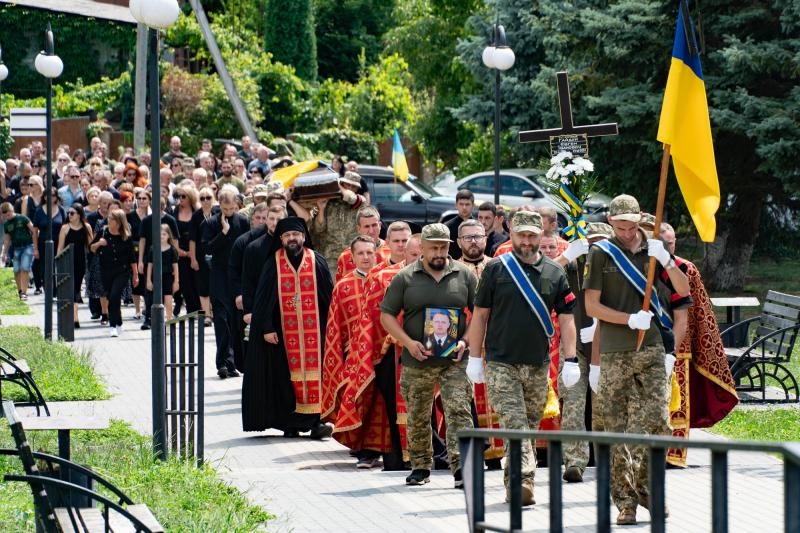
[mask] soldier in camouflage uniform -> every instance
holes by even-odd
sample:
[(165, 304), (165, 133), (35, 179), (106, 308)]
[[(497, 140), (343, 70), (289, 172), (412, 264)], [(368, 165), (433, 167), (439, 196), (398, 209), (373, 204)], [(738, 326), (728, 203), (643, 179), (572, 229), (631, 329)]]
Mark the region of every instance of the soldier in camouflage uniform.
[[(531, 308), (502, 258), (492, 259), (485, 267), (479, 283), (469, 337), (470, 355), (467, 372), (472, 382), (479, 383), (484, 381), (481, 345), (485, 347), (487, 387), (492, 404), (500, 417), (501, 425), (507, 429), (529, 430), (538, 428), (546, 405), (549, 388), (549, 369), (550, 337), (554, 334), (550, 314), (555, 310), (560, 324), (562, 351), (568, 360), (575, 360), (576, 333), (572, 313), (575, 299), (562, 268), (538, 250), (543, 221), (538, 213), (519, 211), (512, 218), (511, 240), (514, 252), (504, 257), (517, 262), (523, 277), (517, 280), (526, 288), (531, 298), (540, 300), (544, 307), (541, 316)], [(536, 464), (535, 444), (527, 440), (522, 443), (522, 505), (534, 505), (533, 481)], [(507, 501), (510, 497), (508, 447), (506, 442), (506, 462), (504, 476)]]
[(365, 198), (356, 192), (360, 186), (360, 175), (348, 171), (343, 178), (339, 178), (339, 184), (342, 194), (342, 199), (323, 199), (317, 201), (316, 213), (310, 222), (309, 228), (313, 243), (316, 251), (325, 258), (329, 265), (336, 265), (339, 255), (349, 244), (356, 233), (356, 218), (359, 207), (365, 203)]
[[(471, 412), (472, 386), (466, 375), (463, 358), (466, 342), (462, 339), (466, 330), (465, 308), (472, 309), (477, 279), (464, 265), (448, 257), (450, 231), (444, 224), (429, 224), (422, 229), (422, 255), (419, 260), (405, 267), (394, 276), (380, 305), (382, 324), (388, 333), (403, 345), (400, 386), (407, 410), (407, 444), (413, 472), (405, 479), (407, 485), (420, 485), (428, 483), (433, 460), (431, 415), (435, 384), (439, 385), (443, 402), (447, 427), (447, 450), (456, 488), (463, 487), (457, 436), (458, 430), (474, 427)], [(424, 343), (426, 336), (426, 316), (432, 316), (431, 309), (447, 310), (457, 327), (448, 333), (458, 340), (447, 357), (434, 357), (432, 347)], [(402, 311), (403, 324), (397, 319)]]
[[(613, 237), (606, 241), (621, 251), (619, 263), (600, 245), (593, 246), (588, 256), (584, 281), (586, 313), (600, 320), (600, 370), (598, 395), (604, 417), (604, 429), (608, 431), (644, 434), (661, 434), (668, 423), (668, 387), (667, 376), (671, 375), (673, 362), (665, 353), (658, 325), (653, 320), (660, 321), (652, 311), (642, 311), (642, 296), (621, 269), (627, 269), (629, 276), (636, 269), (646, 278), (650, 256), (658, 259), (655, 290), (664, 290), (659, 275), (665, 270), (677, 296), (684, 297), (689, 294), (688, 278), (678, 269), (660, 240), (648, 239), (638, 225), (641, 218), (639, 204), (631, 195), (619, 195), (609, 205), (608, 220), (613, 229)], [(611, 492), (613, 501), (619, 510), (617, 525), (635, 525), (637, 504), (649, 508), (647, 455), (645, 448), (616, 446), (612, 450)], [(636, 351), (637, 333), (641, 330), (646, 331), (641, 350)]]

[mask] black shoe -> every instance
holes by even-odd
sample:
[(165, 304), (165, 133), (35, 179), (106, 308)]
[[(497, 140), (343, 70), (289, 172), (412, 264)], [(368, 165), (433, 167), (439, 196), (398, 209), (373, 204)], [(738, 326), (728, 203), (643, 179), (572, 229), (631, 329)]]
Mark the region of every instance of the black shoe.
[(145, 321), (140, 327), (141, 330), (150, 330), (151, 328), (150, 322), (149, 321)]
[(501, 470), (502, 468), (501, 459), (497, 458), (494, 459), (487, 459), (486, 458), (485, 463), (487, 470), (492, 471)]
[(582, 472), (580, 468), (576, 466), (570, 466), (565, 469), (563, 476), (563, 480), (569, 483), (576, 483), (583, 482)]
[(283, 434), (284, 438), (295, 438), (299, 436), (299, 432), (296, 430), (284, 430)]
[(92, 314), (91, 316), (91, 320), (97, 320), (101, 318), (101, 315), (97, 314)]
[(241, 374), (236, 370), (234, 369), (228, 369), (227, 371), (228, 377), (240, 377)]
[(229, 376), (228, 370), (226, 368), (222, 368), (218, 370), (217, 374), (219, 377), (219, 378), (224, 380), (225, 379)]
[(36, 288), (34, 292), (34, 295), (41, 295), (42, 293), (42, 289), (40, 288)]
[(80, 322), (76, 321), (74, 323), (74, 329), (80, 329), (81, 325), (80, 327)]
[(320, 422), (310, 431), (309, 437), (313, 439), (320, 440), (331, 437), (333, 428), (325, 423)]
[(105, 325), (109, 325), (108, 324), (109, 319), (107, 314), (102, 314), (101, 316), (101, 320), (100, 322), (101, 326)]
[(463, 489), (464, 487), (464, 483), (461, 469), (459, 469), (454, 472), (454, 488), (459, 489)]
[(415, 469), (406, 479), (406, 485), (422, 485), (430, 482), (430, 470), (424, 469)]

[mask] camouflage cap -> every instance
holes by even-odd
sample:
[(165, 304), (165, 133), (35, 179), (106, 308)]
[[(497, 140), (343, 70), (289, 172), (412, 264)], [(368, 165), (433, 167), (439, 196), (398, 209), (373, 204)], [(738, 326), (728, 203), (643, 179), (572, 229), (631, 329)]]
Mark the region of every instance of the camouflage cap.
[(513, 232), (516, 233), (527, 231), (537, 234), (542, 233), (542, 219), (540, 214), (536, 212), (526, 211), (518, 211), (513, 216), (511, 220), (511, 227)]
[(632, 196), (623, 194), (616, 197), (609, 203), (609, 219), (613, 221), (629, 221), (638, 223), (641, 218), (641, 212), (638, 201)]
[(445, 224), (439, 223), (432, 223), (434, 224), (429, 224), (423, 227), (421, 233), (421, 239), (424, 241), (451, 242), (449, 229)]
[(639, 226), (644, 229), (649, 231), (653, 231), (655, 224), (655, 216), (649, 213), (642, 213), (641, 218), (639, 222)]
[(268, 186), (265, 184), (259, 184), (254, 186), (252, 195), (255, 199), (255, 197), (267, 197), (270, 192)]
[(361, 187), (361, 176), (355, 172), (349, 171), (339, 178), (339, 182), (344, 184), (348, 184), (352, 186)]
[(586, 227), (587, 239), (598, 238), (610, 238), (612, 235), (612, 230), (611, 226), (605, 223), (601, 222), (589, 222)]

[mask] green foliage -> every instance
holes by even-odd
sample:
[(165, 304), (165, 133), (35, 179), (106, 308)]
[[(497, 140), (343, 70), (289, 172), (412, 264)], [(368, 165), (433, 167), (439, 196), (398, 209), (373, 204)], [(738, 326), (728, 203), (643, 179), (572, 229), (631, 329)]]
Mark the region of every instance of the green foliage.
[[(243, 533), (262, 529), (272, 516), (253, 505), (249, 504), (243, 494), (231, 486), (219, 480), (217, 474), (211, 466), (196, 467), (192, 462), (171, 458), (164, 462), (153, 459), (148, 438), (138, 434), (124, 421), (112, 421), (110, 428), (102, 431), (75, 431), (71, 433), (72, 461), (87, 465), (127, 493), (137, 503), (145, 503), (168, 532), (220, 531)], [(6, 483), (0, 494), (0, 528), (4, 531), (34, 531), (33, 502), (28, 484)], [(32, 449), (54, 453), (57, 449), (56, 431), (26, 433)], [(12, 456), (0, 456), (0, 475), (13, 472), (20, 473), (22, 469), (19, 459)], [(4, 420), (0, 426), (0, 447), (9, 448), (15, 447), (7, 424)]]
[(354, 129), (372, 134), (377, 139), (386, 139), (392, 134), (393, 128), (414, 120), (415, 110), (409, 87), (410, 79), (407, 62), (396, 54), (381, 59), (380, 63), (368, 67), (365, 74), (353, 88), (348, 100), (350, 115), (349, 125)]
[[(494, 168), (494, 130), (493, 125), (483, 131), (479, 131), (477, 126), (472, 125), (473, 140), (466, 148), (458, 149), (457, 175), (460, 177)], [(516, 167), (516, 163), (512, 151), (508, 148), (515, 141), (508, 133), (501, 133), (500, 143), (501, 147), (500, 168)]]
[[(0, 268), (0, 315), (25, 315), (30, 314), (30, 310), (27, 304), (19, 299), (14, 278), (12, 269), (6, 268)], [(0, 124), (0, 143), (2, 143), (3, 135), (8, 132), (8, 122), (2, 121)], [(2, 155), (4, 159), (8, 156)], [(10, 139), (10, 137), (4, 137)]]
[(316, 39), (314, 31), (314, 17), (311, 0), (269, 0), (265, 16), (266, 28), (265, 50), (274, 56), (275, 61), (294, 67), (298, 75), (304, 80), (313, 81), (317, 79), (317, 56)]
[(349, 159), (359, 161), (360, 163), (371, 164), (377, 163), (378, 157), (378, 149), (374, 138), (370, 135), (366, 133), (353, 130), (331, 128), (320, 131), (317, 148), (320, 151), (324, 151), (334, 154), (346, 155)]
[[(12, 148), (14, 141), (10, 134), (10, 125), (8, 121), (4, 119), (0, 119), (0, 157), (4, 160), (9, 157), (11, 148)], [(0, 314), (3, 314), (1, 310)]]
[(395, 26), (396, 20), (391, 16), (397, 0), (314, 0), (315, 14), (317, 50), (320, 77), (326, 79), (344, 80), (355, 83), (358, 79), (360, 72), (359, 56), (363, 54), (367, 64), (377, 63), (382, 47), (382, 39), (387, 30)]
[(10, 71), (3, 88), (22, 98), (28, 99), (45, 95), (45, 84), (41, 75), (37, 73), (33, 65), (34, 52), (44, 48), (44, 29), (49, 21), (54, 32), (55, 51), (64, 61), (64, 71), (58, 79), (58, 83), (77, 83), (79, 79), (91, 84), (99, 81), (101, 77), (116, 78), (124, 72), (134, 53), (135, 35), (134, 26), (101, 19), (96, 19), (4, 3), (0, 5), (0, 42), (4, 47), (3, 59)]
[(759, 409), (747, 409), (737, 408), (724, 419), (716, 424), (710, 431), (735, 440), (747, 440), (787, 442), (800, 440), (800, 410), (791, 408)]
[[(75, 352), (71, 346), (63, 342), (46, 342), (39, 329), (30, 327), (10, 326), (0, 328), (0, 337), (3, 343), (3, 347), (18, 358), (24, 358), (35, 371), (35, 380), (46, 401), (69, 401), (107, 399), (109, 395), (103, 384), (94, 373), (92, 364), (88, 354)], [(4, 386), (4, 394), (13, 399), (25, 398), (20, 388)]]

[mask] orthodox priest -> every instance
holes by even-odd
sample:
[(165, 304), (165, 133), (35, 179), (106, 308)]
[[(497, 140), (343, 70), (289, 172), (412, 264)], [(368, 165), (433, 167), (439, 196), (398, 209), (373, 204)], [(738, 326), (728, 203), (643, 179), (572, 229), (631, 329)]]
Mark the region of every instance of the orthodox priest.
[(322, 256), (305, 247), (305, 222), (300, 217), (289, 217), (277, 222), (273, 249), (260, 278), (254, 301), (242, 399), (243, 430), (248, 431), (260, 431), (270, 428), (281, 429), (286, 437), (296, 437), (301, 432), (310, 432), (310, 438), (321, 439), (331, 436), (332, 428), (320, 421), (321, 382), (326, 322), (333, 286), (331, 274), (326, 261)]

